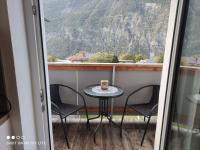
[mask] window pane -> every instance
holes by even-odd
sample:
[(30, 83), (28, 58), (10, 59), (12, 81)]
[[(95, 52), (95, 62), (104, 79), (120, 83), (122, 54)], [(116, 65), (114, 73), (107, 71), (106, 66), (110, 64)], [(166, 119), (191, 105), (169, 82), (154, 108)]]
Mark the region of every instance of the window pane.
[(200, 117), (200, 67), (199, 69), (200, 61), (200, 44), (199, 40), (200, 34), (199, 30), (200, 20), (199, 16), (200, 14), (200, 0), (190, 0), (185, 32), (183, 43), (183, 47), (182, 49), (180, 62), (179, 71), (177, 78), (178, 81), (177, 86), (175, 93), (175, 97), (172, 102), (175, 102), (175, 107), (172, 113), (172, 118), (170, 126), (169, 135), (169, 140), (167, 144), (169, 150), (195, 150), (200, 149)]

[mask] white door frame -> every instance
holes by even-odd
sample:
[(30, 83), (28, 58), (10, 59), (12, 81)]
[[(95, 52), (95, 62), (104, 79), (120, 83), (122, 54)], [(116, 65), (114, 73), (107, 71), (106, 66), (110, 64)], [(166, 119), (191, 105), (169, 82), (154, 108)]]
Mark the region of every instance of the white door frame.
[[(47, 144), (38, 146), (39, 150), (54, 150), (53, 140), (53, 136), (51, 120), (51, 108), (50, 95), (49, 86), (48, 67), (47, 60), (45, 36), (44, 32), (44, 28), (43, 11), (39, 10), (42, 9), (42, 4), (38, 1), (40, 0), (25, 0), (23, 4), (24, 4), (24, 10), (26, 26), (27, 36), (27, 40), (29, 47), (30, 62), (32, 74), (33, 87), (34, 99), (38, 99), (34, 101), (35, 111), (36, 124), (37, 130), (37, 135), (38, 141), (46, 141), (44, 142)], [(37, 100), (40, 99), (42, 100)]]
[(155, 142), (154, 150), (164, 150), (166, 145), (167, 131), (169, 119), (169, 115), (171, 108), (171, 99), (173, 90), (174, 76), (174, 71), (176, 67), (177, 53), (179, 49), (178, 48), (179, 41), (180, 35), (181, 21), (184, 9), (183, 8), (185, 0), (172, 0), (171, 2), (170, 13), (170, 17), (168, 26), (168, 30), (166, 42), (165, 52), (163, 68), (162, 74), (161, 85), (160, 93), (159, 98), (159, 102), (157, 124)]
[(49, 143), (49, 149), (54, 150), (54, 147), (52, 125), (51, 118), (52, 120), (51, 107), (50, 93), (49, 86), (49, 79), (48, 64), (47, 51), (46, 46), (45, 27), (44, 17), (43, 4), (40, 0), (35, 0), (35, 5), (38, 11), (37, 11), (35, 16), (37, 21), (35, 22), (37, 37), (38, 40), (37, 41), (40, 48), (39, 61), (40, 59), (40, 67), (42, 82), (41, 81), (43, 91), (44, 93), (44, 99), (43, 104), (45, 108), (46, 106), (46, 111), (44, 123), (46, 128), (45, 133), (46, 137), (48, 137)]

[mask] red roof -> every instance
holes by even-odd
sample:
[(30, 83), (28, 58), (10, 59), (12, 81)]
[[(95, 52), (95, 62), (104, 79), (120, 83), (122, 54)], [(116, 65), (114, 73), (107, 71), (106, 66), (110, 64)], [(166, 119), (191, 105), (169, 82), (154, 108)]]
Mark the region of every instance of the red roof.
[(94, 54), (88, 53), (76, 53), (76, 54), (69, 57), (66, 59), (73, 62), (74, 61), (85, 61), (92, 57)]

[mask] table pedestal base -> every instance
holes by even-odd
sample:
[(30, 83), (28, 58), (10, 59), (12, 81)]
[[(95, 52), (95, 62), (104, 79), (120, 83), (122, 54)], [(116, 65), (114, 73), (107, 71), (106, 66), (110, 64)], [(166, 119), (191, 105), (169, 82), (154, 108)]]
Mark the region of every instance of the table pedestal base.
[(111, 111), (110, 112), (111, 106), (108, 104), (112, 101), (107, 98), (100, 98), (99, 101), (99, 115), (93, 118), (89, 118), (89, 120), (91, 120), (95, 119), (100, 118), (100, 121), (96, 128), (95, 127), (94, 134), (94, 143), (96, 143), (96, 136), (95, 136), (97, 131), (98, 131), (99, 128), (102, 124), (103, 117), (106, 117), (108, 120), (111, 127), (112, 124), (113, 123), (116, 125), (114, 122), (112, 122), (112, 118)]

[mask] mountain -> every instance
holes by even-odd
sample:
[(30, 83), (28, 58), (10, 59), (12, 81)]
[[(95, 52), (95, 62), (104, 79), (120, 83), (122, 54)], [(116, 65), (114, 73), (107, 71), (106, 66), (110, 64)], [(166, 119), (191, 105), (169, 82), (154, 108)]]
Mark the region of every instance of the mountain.
[(45, 23), (48, 55), (52, 55), (62, 59), (72, 55), (80, 51), (87, 51), (93, 53), (101, 51), (109, 52), (118, 55), (122, 53), (142, 53), (149, 57), (151, 53), (160, 54), (164, 51), (170, 4), (170, 0), (44, 0), (44, 16), (50, 21)]

